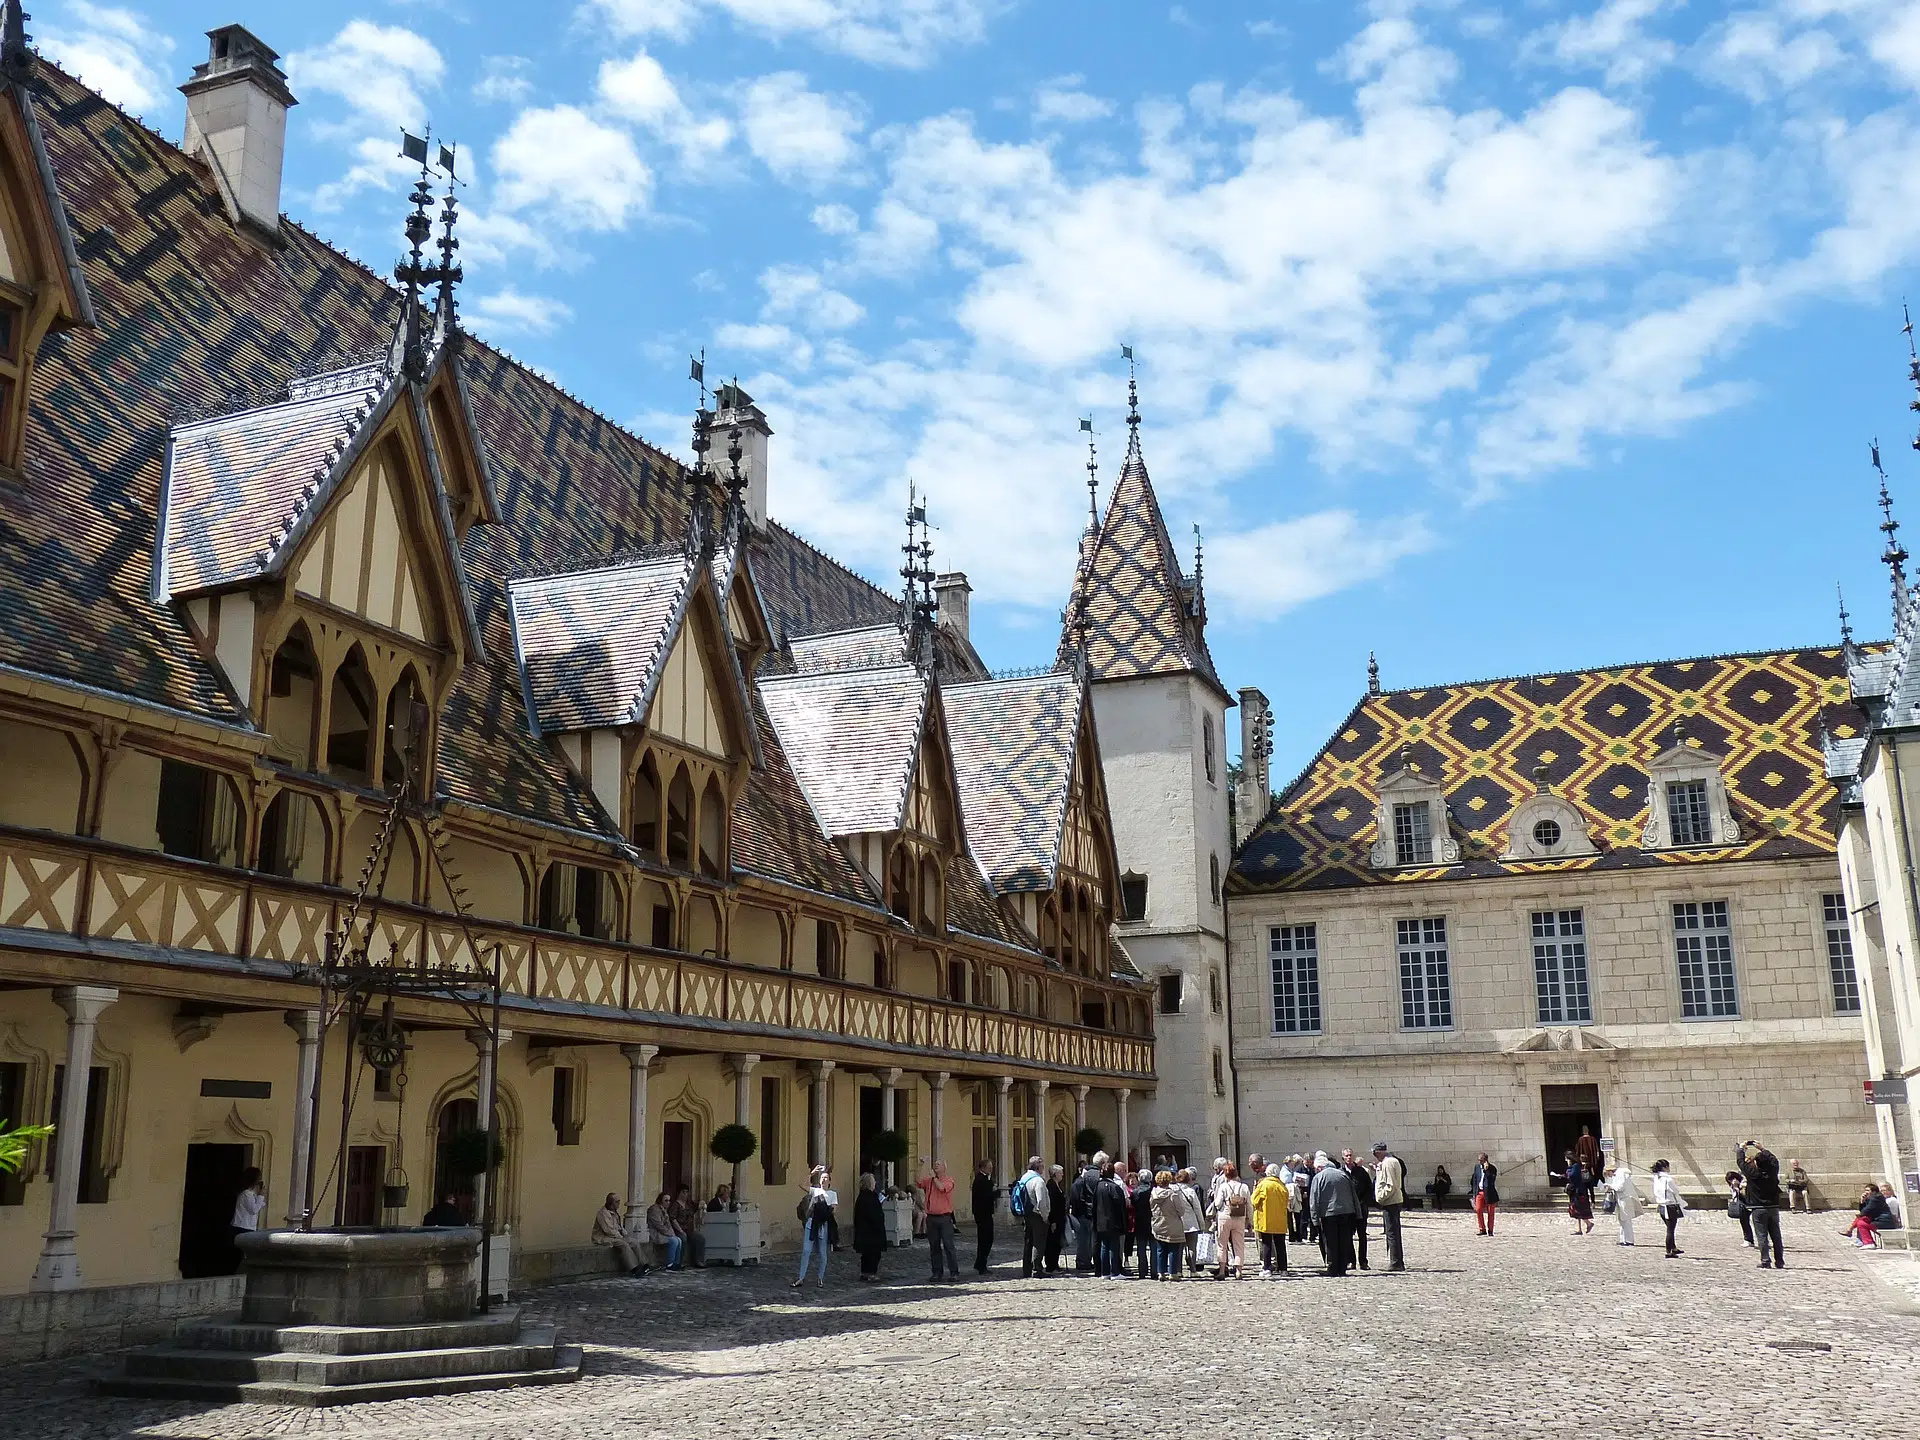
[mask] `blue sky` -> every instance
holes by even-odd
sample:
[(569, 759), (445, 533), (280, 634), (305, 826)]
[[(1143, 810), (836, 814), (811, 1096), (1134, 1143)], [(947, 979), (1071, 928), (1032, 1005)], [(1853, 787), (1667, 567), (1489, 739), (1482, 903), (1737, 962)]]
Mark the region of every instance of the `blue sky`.
[(890, 587), (907, 476), (931, 490), (940, 563), (973, 577), (976, 639), (996, 666), (1048, 659), (1086, 502), (1077, 416), (1095, 417), (1104, 483), (1124, 449), (1124, 341), (1139, 353), (1147, 459), (1177, 538), (1204, 526), (1213, 651), (1228, 685), (1259, 684), (1276, 703), (1278, 776), (1300, 765), (1359, 695), (1371, 649), (1389, 686), (1832, 640), (1838, 581), (1865, 636), (1888, 629), (1867, 442), (1882, 439), (1897, 498), (1920, 527), (1920, 478), (1898, 309), (1920, 256), (1920, 4), (1872, 0), (1764, 0), (1728, 6), (1658, 0), (1253, 5), (989, 0), (590, 0), (586, 3), (103, 4), (41, 0), (31, 27), (42, 48), (175, 139), (184, 80), (211, 25), (238, 19), (280, 52), (301, 104), (290, 114), (285, 209), (379, 269), (397, 257), (407, 172), (394, 155), (403, 123), (460, 143), (465, 171), (465, 312), (473, 329), (671, 450), (686, 444), (686, 352), (705, 346), (711, 376), (737, 373), (771, 414), (773, 514)]

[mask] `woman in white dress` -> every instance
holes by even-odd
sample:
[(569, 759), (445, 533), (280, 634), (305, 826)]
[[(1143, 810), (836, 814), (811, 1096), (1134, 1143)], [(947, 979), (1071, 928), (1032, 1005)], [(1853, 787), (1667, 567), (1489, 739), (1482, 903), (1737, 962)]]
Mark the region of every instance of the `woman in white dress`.
[(1619, 1228), (1619, 1245), (1634, 1246), (1634, 1224), (1638, 1201), (1630, 1167), (1625, 1164), (1620, 1164), (1609, 1171), (1605, 1182), (1614, 1198), (1614, 1214)]

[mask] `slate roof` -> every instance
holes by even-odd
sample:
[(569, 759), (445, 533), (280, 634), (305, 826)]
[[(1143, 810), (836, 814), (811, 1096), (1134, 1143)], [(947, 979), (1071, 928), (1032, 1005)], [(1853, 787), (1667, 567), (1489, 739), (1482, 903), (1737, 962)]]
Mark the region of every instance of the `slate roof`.
[(901, 823), (932, 686), (913, 666), (903, 664), (862, 670), (760, 678), (761, 701), (798, 782), (826, 834), (834, 838), (897, 829)]
[(654, 559), (509, 582), (515, 638), (529, 707), (542, 731), (581, 730), (642, 723), (657, 676), (679, 630), (699, 567), (682, 549)]
[[(1829, 735), (1845, 741), (1864, 731), (1865, 720), (1849, 699), (1845, 669), (1838, 649), (1809, 649), (1699, 658), (1397, 691), (1364, 697), (1242, 846), (1229, 877), (1235, 890), (1309, 889), (1560, 870), (1827, 856), (1836, 853), (1835, 794), (1819, 744), (1822, 720)], [(1648, 763), (1670, 743), (1673, 723), (1683, 720), (1689, 739), (1719, 756), (1742, 841), (1730, 847), (1652, 852), (1639, 849), (1648, 803)], [(1463, 861), (1452, 868), (1374, 871), (1369, 866), (1378, 785), (1405, 747), (1424, 775), (1440, 779)], [(1508, 818), (1517, 804), (1536, 789), (1531, 770), (1542, 763), (1552, 790), (1583, 812), (1599, 855), (1570, 860), (1500, 863)]]
[(1083, 563), (1074, 601), (1069, 603), (1061, 655), (1070, 655), (1075, 647), (1075, 604), (1085, 604), (1088, 633), (1088, 671), (1095, 680), (1117, 680), (1149, 675), (1196, 673), (1225, 695), (1204, 637), (1204, 607), (1197, 584), (1182, 571), (1141, 452), (1135, 425), (1122, 469), (1111, 496), (1090, 559)]
[(988, 879), (1001, 894), (1051, 889), (1063, 837), (1081, 715), (1082, 685), (1072, 673), (1058, 671), (1038, 676), (943, 687), (942, 694), (965, 825), (971, 847)]

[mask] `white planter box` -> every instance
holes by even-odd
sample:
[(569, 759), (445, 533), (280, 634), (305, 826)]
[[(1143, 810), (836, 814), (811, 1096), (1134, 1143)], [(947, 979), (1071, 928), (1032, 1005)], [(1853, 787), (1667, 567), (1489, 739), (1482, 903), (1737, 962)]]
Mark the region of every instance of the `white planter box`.
[(911, 1199), (889, 1200), (882, 1201), (885, 1216), (887, 1244), (896, 1247), (909, 1246), (914, 1242), (913, 1219), (913, 1204)]
[[(508, 1300), (512, 1245), (511, 1230), (506, 1230), (489, 1238), (488, 1298), (499, 1300)], [(472, 1275), (477, 1293), (481, 1274), (480, 1255), (476, 1252), (472, 1267)]]
[(706, 1260), (708, 1264), (759, 1264), (761, 1245), (761, 1227), (759, 1210), (753, 1206), (741, 1210), (729, 1212), (707, 1212), (704, 1217), (703, 1232), (706, 1242)]

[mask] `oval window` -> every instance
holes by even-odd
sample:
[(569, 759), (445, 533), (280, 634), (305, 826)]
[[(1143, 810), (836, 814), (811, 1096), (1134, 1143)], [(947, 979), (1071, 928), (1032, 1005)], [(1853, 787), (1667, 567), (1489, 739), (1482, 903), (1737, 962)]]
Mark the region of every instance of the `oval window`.
[(1544, 849), (1549, 849), (1558, 844), (1562, 837), (1561, 826), (1553, 819), (1542, 819), (1534, 825), (1532, 834), (1535, 844)]

